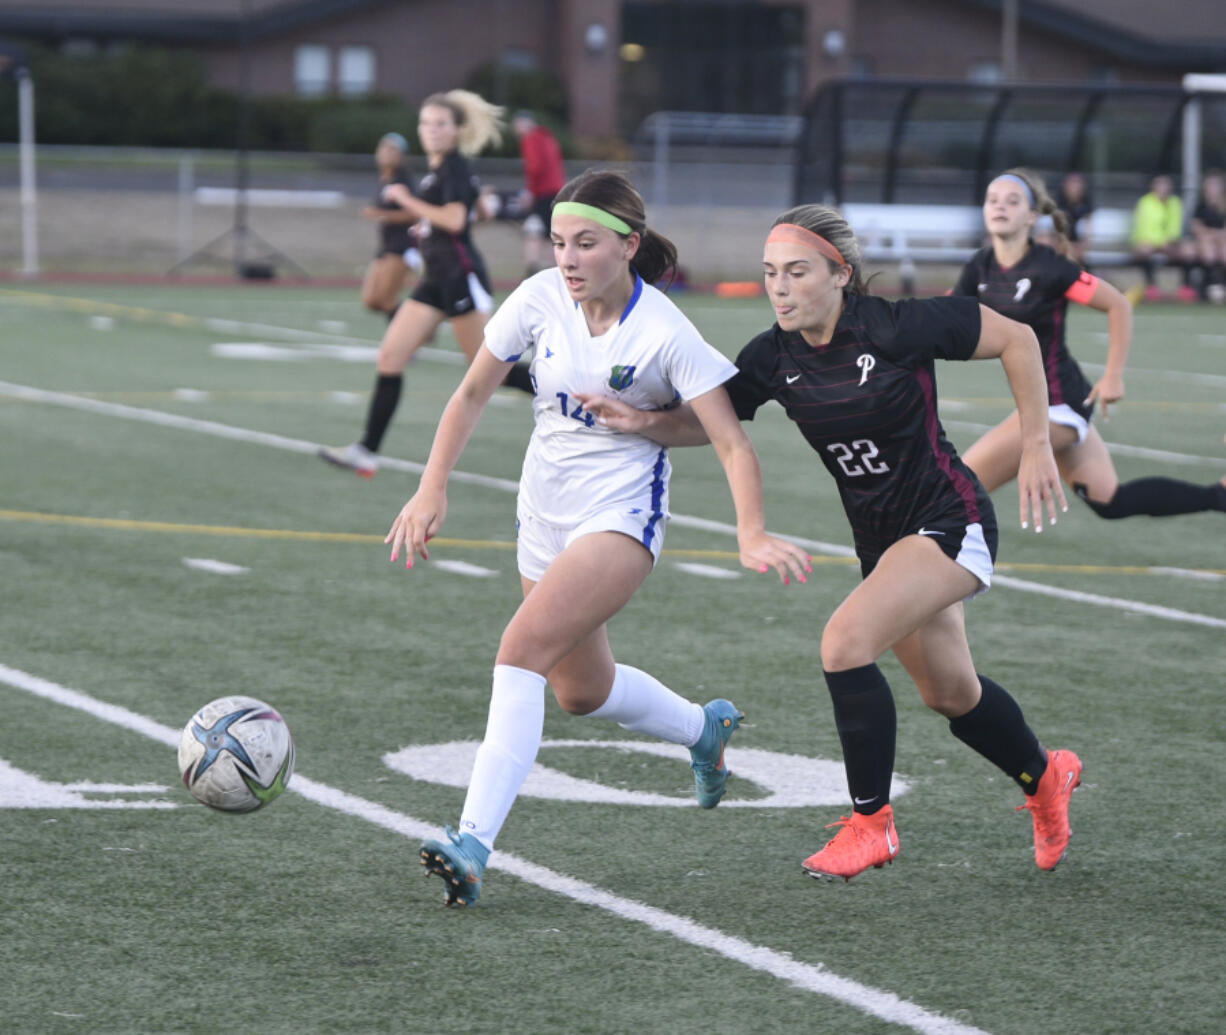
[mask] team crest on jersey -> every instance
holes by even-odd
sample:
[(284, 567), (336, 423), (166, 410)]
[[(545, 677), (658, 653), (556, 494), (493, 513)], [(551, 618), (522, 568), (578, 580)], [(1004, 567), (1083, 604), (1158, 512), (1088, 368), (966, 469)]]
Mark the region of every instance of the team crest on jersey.
[(1022, 300), (1030, 289), (1032, 285), (1031, 279), (1024, 277), (1017, 281), (1015, 286), (1016, 292), (1013, 301), (1018, 302)]
[(609, 387), (616, 391), (621, 391), (630, 387), (633, 382), (636, 366), (632, 365), (626, 366), (614, 365), (608, 380)]
[(870, 373), (876, 365), (876, 360), (871, 354), (865, 353), (857, 356), (856, 365), (861, 369), (861, 377), (859, 382), (859, 386), (863, 386), (866, 382)]

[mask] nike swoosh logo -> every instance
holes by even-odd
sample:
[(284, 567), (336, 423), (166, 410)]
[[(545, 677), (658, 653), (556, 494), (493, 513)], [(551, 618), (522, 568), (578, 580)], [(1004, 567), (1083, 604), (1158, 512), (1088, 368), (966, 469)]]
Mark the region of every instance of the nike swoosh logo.
[(1069, 786), (1072, 782), (1075, 776), (1075, 771), (1070, 770), (1067, 775), (1064, 786), (1061, 791), (1062, 794), (1069, 791)]
[(792, 384), (800, 378), (801, 374), (797, 374), (793, 376), (785, 376), (785, 380), (788, 385)]
[(918, 530), (917, 534), (927, 536), (942, 536), (946, 533), (938, 530), (931, 530), (924, 528)]
[(890, 856), (896, 854), (898, 850), (898, 845), (893, 835), (893, 823), (890, 819), (887, 823), (885, 832), (887, 844), (887, 848)]
[(862, 805), (870, 803), (876, 800), (876, 796), (871, 797), (862, 799), (853, 797), (854, 804), (858, 805)]

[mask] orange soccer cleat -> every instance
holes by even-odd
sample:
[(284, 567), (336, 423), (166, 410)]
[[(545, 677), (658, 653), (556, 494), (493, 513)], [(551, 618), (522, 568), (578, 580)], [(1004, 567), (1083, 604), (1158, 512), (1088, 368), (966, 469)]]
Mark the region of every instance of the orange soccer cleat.
[(841, 826), (840, 830), (826, 846), (803, 862), (802, 867), (805, 873), (816, 878), (829, 880), (836, 876), (843, 877), (845, 881), (871, 867), (878, 868), (893, 861), (899, 850), (899, 842), (894, 822), (892, 806), (887, 805), (870, 815), (853, 812), (852, 817), (844, 817), (827, 827)]
[(1034, 827), (1035, 860), (1040, 869), (1052, 870), (1065, 856), (1072, 833), (1067, 816), (1072, 792), (1080, 784), (1083, 766), (1078, 756), (1070, 750), (1049, 751), (1047, 768), (1040, 780), (1038, 790), (1017, 808), (1031, 811)]

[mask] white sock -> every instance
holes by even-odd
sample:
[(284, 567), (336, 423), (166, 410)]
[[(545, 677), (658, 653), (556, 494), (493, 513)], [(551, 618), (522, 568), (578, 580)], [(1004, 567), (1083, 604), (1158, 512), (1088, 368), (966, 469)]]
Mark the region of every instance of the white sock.
[(537, 755), (543, 733), (545, 676), (516, 667), (502, 664), (495, 666), (485, 737), (478, 750), (460, 819), (460, 832), (473, 835), (490, 850)]
[(649, 674), (631, 666), (616, 664), (615, 678), (607, 701), (587, 716), (613, 720), (625, 729), (649, 734), (669, 742), (690, 746), (696, 744), (703, 732), (705, 719), (702, 707), (683, 698)]

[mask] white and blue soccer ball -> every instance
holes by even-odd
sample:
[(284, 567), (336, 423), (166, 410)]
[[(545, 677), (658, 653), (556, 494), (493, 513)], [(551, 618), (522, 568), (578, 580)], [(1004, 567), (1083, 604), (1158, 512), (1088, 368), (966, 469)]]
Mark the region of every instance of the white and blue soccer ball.
[(219, 698), (203, 706), (184, 727), (178, 749), (178, 764), (185, 786), (198, 801), (209, 807), (226, 812), (249, 812), (266, 805), (284, 791), (292, 775), (295, 755), (293, 739), (286, 723), (275, 709), (258, 699), (238, 695)]

